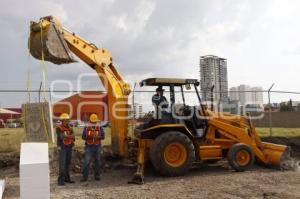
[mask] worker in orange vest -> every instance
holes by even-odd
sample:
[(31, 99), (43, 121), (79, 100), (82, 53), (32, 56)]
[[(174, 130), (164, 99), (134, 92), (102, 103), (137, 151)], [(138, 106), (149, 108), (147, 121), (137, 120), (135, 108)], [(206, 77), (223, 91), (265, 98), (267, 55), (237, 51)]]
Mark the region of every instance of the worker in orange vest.
[(89, 119), (90, 123), (86, 125), (86, 126), (83, 131), (82, 135), (82, 139), (85, 140), (85, 156), (83, 168), (83, 177), (80, 182), (84, 182), (87, 181), (89, 172), (89, 166), (92, 158), (96, 159), (95, 160), (95, 169), (94, 174), (95, 180), (99, 181), (100, 179), (100, 165), (101, 145), (101, 140), (105, 138), (103, 128), (100, 126), (98, 116), (95, 114), (91, 114)]
[(74, 182), (70, 177), (70, 169), (72, 153), (72, 149), (74, 145), (75, 137), (73, 130), (70, 128), (69, 123), (70, 117), (67, 113), (63, 113), (60, 117), (61, 123), (62, 124), (58, 125), (56, 130), (57, 136), (57, 144), (59, 151), (59, 170), (58, 185), (61, 186), (65, 185), (65, 182), (70, 183), (74, 183)]

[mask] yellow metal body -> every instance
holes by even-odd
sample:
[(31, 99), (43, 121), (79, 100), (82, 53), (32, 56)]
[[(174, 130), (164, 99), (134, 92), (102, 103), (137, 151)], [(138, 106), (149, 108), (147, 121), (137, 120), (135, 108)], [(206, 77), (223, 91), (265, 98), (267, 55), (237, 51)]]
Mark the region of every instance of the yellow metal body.
[(257, 159), (261, 162), (267, 165), (279, 166), (283, 158), (289, 153), (289, 149), (287, 146), (270, 143), (266, 143), (262, 142), (258, 134), (252, 124), (251, 120), (240, 116), (222, 113), (216, 113), (208, 111), (207, 110), (207, 114), (212, 118), (208, 120), (209, 126), (206, 138), (200, 145), (220, 145), (224, 149), (228, 149), (234, 144), (239, 143), (243, 143), (249, 145), (253, 151)]
[[(267, 165), (278, 167), (284, 158), (289, 155), (289, 149), (287, 146), (262, 142), (252, 124), (251, 120), (240, 116), (220, 113), (211, 112), (207, 110), (205, 114), (209, 115), (208, 123), (208, 127), (205, 139), (198, 140), (192, 139), (192, 133), (188, 130), (184, 124), (165, 124), (157, 125), (143, 130), (139, 133), (144, 133), (144, 135), (159, 131), (164, 132), (171, 130), (176, 130), (185, 134), (193, 140), (196, 149), (196, 156), (198, 160), (219, 160), (225, 157), (223, 151), (228, 151), (234, 144), (241, 143), (249, 145), (253, 151), (257, 160)], [(250, 160), (246, 153), (238, 153), (238, 159), (240, 162), (240, 166)], [(153, 142), (148, 139), (140, 139), (139, 143), (143, 143), (143, 146), (150, 149)], [(148, 160), (146, 156), (142, 156), (143, 158), (138, 159), (139, 164), (142, 165)], [(184, 150), (180, 150), (180, 147), (176, 147), (177, 154), (185, 154)], [(183, 155), (177, 158), (177, 166), (181, 161), (181, 157), (187, 157)], [(165, 159), (169, 159), (167, 155)], [(148, 150), (146, 148), (143, 152)]]
[(201, 159), (202, 160), (209, 160), (222, 159), (222, 147), (219, 145), (202, 145), (204, 146), (199, 146), (199, 151), (198, 155)]
[[(93, 44), (85, 40), (79, 36), (63, 28), (59, 22), (54, 17), (44, 17), (38, 23), (32, 22), (31, 29), (31, 33), (29, 41), (29, 45), (33, 45), (34, 41), (46, 41), (48, 36), (47, 33), (52, 27), (50, 26), (55, 26), (57, 32), (67, 44), (69, 49), (78, 57), (96, 71), (104, 87), (106, 87), (108, 98), (108, 115), (111, 126), (112, 146), (113, 153), (124, 158), (127, 148), (126, 139), (128, 131), (128, 122), (127, 118), (128, 114), (128, 96), (131, 91), (129, 84), (125, 82), (121, 75), (115, 67), (112, 61), (112, 54), (106, 49), (97, 47)], [(44, 48), (47, 48), (46, 43), (40, 45)], [(44, 49), (37, 49), (40, 50), (46, 50)], [(47, 56), (45, 53), (43, 56)]]

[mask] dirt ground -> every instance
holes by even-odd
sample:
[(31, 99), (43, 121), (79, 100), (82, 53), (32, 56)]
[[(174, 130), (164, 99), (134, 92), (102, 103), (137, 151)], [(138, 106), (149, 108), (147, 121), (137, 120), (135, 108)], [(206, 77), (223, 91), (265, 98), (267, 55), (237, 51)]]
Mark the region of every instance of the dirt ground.
[[(144, 198), (210, 198), (228, 199), (241, 198), (271, 198), (300, 198), (300, 171), (281, 171), (267, 168), (256, 165), (250, 170), (245, 172), (235, 172), (230, 169), (226, 161), (222, 161), (212, 165), (201, 165), (191, 170), (187, 175), (182, 177), (168, 178), (158, 176), (153, 170), (151, 166), (147, 167), (145, 173), (145, 185), (133, 185), (127, 184), (135, 170), (131, 168), (119, 167), (106, 169), (102, 176), (101, 182), (93, 181), (92, 176), (87, 183), (80, 183), (81, 174), (77, 173), (73, 174), (73, 179), (77, 182), (74, 184), (68, 184), (64, 187), (58, 187), (56, 172), (52, 172), (51, 177), (51, 198), (56, 199), (81, 198), (79, 199), (100, 198)], [(0, 178), (5, 178), (7, 183), (5, 192), (4, 199), (10, 199), (19, 198), (19, 174), (17, 166), (1, 167)], [(292, 147), (292, 155), (300, 160), (300, 151), (299, 138), (290, 139), (274, 138), (270, 141), (288, 145)]]
[[(222, 165), (207, 165), (190, 171), (187, 176), (172, 178), (166, 178), (155, 175), (151, 168), (148, 168), (146, 172), (146, 182), (143, 186), (126, 184), (131, 177), (134, 170), (125, 168), (114, 170), (109, 170), (103, 174), (101, 182), (97, 182), (92, 179), (86, 183), (81, 183), (79, 173), (72, 178), (77, 182), (74, 184), (69, 184), (63, 188), (56, 185), (56, 176), (51, 176), (51, 198), (56, 199), (81, 198), (79, 199), (100, 198), (179, 198), (218, 198), (222, 199), (247, 198), (300, 198), (300, 172), (292, 171), (281, 171), (264, 168), (256, 166), (251, 170), (246, 172), (234, 172), (228, 169), (226, 164)], [(7, 183), (4, 199), (19, 198), (19, 180), (17, 170), (11, 168), (5, 170)], [(3, 177), (2, 171), (0, 176)]]

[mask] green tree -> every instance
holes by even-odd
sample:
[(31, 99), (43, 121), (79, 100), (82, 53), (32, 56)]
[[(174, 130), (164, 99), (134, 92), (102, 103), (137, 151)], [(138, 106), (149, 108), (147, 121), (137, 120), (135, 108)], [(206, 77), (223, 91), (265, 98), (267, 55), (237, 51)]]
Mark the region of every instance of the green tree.
[(280, 104), (280, 111), (283, 112), (288, 112), (295, 111), (294, 107), (293, 106), (292, 100), (291, 99), (286, 103), (284, 102)]

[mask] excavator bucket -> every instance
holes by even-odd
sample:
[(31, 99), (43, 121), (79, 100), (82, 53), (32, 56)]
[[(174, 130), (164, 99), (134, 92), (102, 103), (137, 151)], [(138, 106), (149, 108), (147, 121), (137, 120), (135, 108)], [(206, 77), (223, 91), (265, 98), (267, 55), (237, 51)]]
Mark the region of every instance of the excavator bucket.
[(73, 58), (70, 50), (66, 42), (63, 37), (62, 32), (59, 26), (54, 23), (50, 22), (43, 27), (41, 22), (37, 23), (35, 22), (31, 22), (31, 31), (29, 39), (29, 48), (31, 55), (37, 59), (51, 62), (55, 64), (63, 64), (75, 62)]
[(266, 164), (269, 166), (277, 168), (281, 170), (290, 170), (299, 171), (300, 169), (300, 161), (297, 159), (293, 158), (290, 156), (291, 150), (291, 148), (287, 146), (270, 143), (262, 142), (263, 148), (263, 152), (266, 158)]
[(290, 160), (290, 147), (289, 147), (282, 145), (270, 143), (264, 142), (262, 142), (263, 148), (263, 152), (266, 158), (267, 162), (268, 165), (279, 168), (287, 161)]

